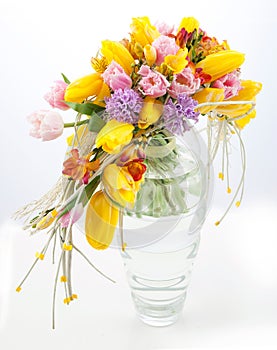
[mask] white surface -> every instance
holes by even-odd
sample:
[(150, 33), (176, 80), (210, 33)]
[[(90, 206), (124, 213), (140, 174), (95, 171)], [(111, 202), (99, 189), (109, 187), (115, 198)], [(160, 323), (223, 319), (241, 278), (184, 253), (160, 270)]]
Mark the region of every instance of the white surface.
[[(0, 293), (0, 348), (6, 350), (21, 349), (45, 349), (63, 347), (69, 349), (164, 349), (277, 349), (277, 238), (276, 131), (275, 103), (276, 65), (275, 23), (276, 3), (271, 1), (200, 1), (195, 2), (175, 1), (170, 3), (144, 0), (134, 3), (118, 1), (95, 2), (82, 0), (75, 2), (50, 0), (46, 2), (2, 0), (0, 4), (1, 45), (0, 86), (2, 131), (0, 141), (1, 165)], [(258, 97), (257, 118), (243, 131), (248, 153), (247, 181), (245, 199), (240, 209), (235, 208), (219, 228), (214, 226), (226, 202), (226, 195), (216, 190), (214, 206), (202, 231), (202, 239), (183, 316), (176, 325), (161, 330), (145, 326), (136, 319), (119, 254), (115, 249), (102, 253), (91, 251), (82, 235), (78, 236), (79, 243), (95, 263), (118, 282), (114, 285), (100, 277), (79, 257), (75, 259), (74, 275), (74, 290), (80, 298), (68, 307), (63, 304), (62, 288), (59, 288), (57, 307), (57, 330), (51, 331), (51, 299), (54, 274), (49, 256), (35, 269), (19, 295), (13, 291), (31, 263), (35, 252), (44, 244), (43, 234), (30, 238), (8, 218), (18, 207), (41, 195), (54, 183), (60, 172), (64, 151), (64, 137), (50, 143), (43, 143), (28, 136), (29, 126), (24, 117), (38, 108), (48, 108), (42, 96), (61, 71), (73, 79), (90, 72), (90, 57), (95, 54), (101, 40), (106, 38), (119, 39), (127, 33), (131, 17), (147, 14), (154, 20), (160, 19), (177, 24), (183, 16), (193, 15), (199, 19), (203, 28), (220, 39), (228, 39), (232, 48), (246, 53), (246, 61), (242, 68), (244, 78), (264, 82), (264, 90)]]

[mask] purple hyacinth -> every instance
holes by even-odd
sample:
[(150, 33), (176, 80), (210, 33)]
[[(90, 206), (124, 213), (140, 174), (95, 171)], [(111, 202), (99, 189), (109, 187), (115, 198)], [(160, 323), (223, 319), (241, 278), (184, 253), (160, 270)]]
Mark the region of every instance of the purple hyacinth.
[(108, 120), (115, 119), (120, 122), (123, 122), (133, 124), (137, 123), (139, 118), (139, 114), (141, 110), (143, 103), (142, 99), (138, 93), (131, 89), (127, 88), (123, 89), (119, 88), (113, 93), (111, 97), (105, 98), (106, 106), (106, 111), (108, 114)]
[(197, 101), (187, 95), (187, 94), (183, 93), (178, 95), (176, 103), (174, 103), (171, 98), (164, 107), (163, 119), (166, 127), (172, 133), (180, 135), (191, 128), (191, 127), (187, 121), (187, 119), (193, 120), (194, 122), (198, 121), (199, 112), (195, 112), (194, 108), (197, 106)]

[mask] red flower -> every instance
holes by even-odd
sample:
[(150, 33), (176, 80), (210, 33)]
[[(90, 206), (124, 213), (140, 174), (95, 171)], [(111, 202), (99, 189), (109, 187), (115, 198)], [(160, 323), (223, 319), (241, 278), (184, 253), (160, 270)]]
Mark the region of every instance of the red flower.
[(134, 181), (138, 181), (142, 179), (142, 177), (146, 170), (147, 169), (145, 164), (143, 163), (143, 159), (135, 159), (125, 164), (126, 168), (127, 166), (128, 171), (132, 177)]

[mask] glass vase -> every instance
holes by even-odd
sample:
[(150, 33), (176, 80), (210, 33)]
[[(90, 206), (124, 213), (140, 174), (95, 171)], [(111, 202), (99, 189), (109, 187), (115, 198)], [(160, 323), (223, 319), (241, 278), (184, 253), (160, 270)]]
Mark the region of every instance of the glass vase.
[[(121, 252), (134, 305), (139, 318), (145, 323), (152, 326), (167, 326), (175, 322), (182, 312), (195, 259), (197, 255), (200, 239), (200, 232), (208, 211), (213, 185), (213, 178), (206, 146), (199, 134), (190, 129), (181, 137), (173, 136), (169, 133), (164, 133), (162, 141), (156, 140), (149, 143), (145, 151), (146, 155), (147, 170), (144, 181), (138, 194), (135, 207), (124, 212), (123, 223), (124, 247)], [(122, 242), (122, 231), (117, 237)]]

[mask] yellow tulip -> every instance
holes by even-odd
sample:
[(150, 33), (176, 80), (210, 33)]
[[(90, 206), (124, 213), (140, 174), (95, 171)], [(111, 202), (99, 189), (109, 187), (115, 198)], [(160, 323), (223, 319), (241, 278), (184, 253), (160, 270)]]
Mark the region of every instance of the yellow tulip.
[(67, 86), (64, 97), (65, 101), (70, 102), (75, 102), (80, 103), (89, 97), (96, 96), (94, 103), (101, 105), (103, 100), (105, 96), (109, 96), (110, 92), (109, 88), (104, 82), (102, 78), (100, 73), (93, 73), (83, 77), (76, 80)]
[(152, 44), (153, 41), (160, 36), (160, 34), (156, 28), (156, 27), (151, 24), (149, 18), (145, 16), (146, 17), (141, 17), (133, 18), (130, 26), (131, 30), (131, 36), (134, 41), (137, 42), (144, 48), (144, 46), (148, 44)]
[(104, 127), (100, 130), (95, 140), (95, 144), (97, 148), (102, 147), (104, 151), (110, 154), (115, 154), (119, 153), (124, 146), (130, 143), (132, 139), (133, 135), (134, 126), (128, 123), (119, 122), (113, 118), (112, 120), (108, 121)]
[(156, 99), (149, 96), (145, 96), (144, 103), (139, 116), (138, 126), (142, 129), (145, 129), (152, 124), (153, 124), (159, 119), (163, 112), (163, 104), (161, 101), (157, 100)]
[(179, 32), (183, 27), (188, 33), (192, 33), (195, 29), (198, 30), (199, 28), (199, 22), (193, 17), (186, 17), (184, 18), (183, 18), (178, 29)]
[(211, 54), (207, 56), (201, 61), (196, 64), (196, 68), (202, 68), (204, 73), (211, 75), (211, 81), (214, 81), (219, 78), (233, 71), (241, 66), (244, 61), (244, 54), (231, 50), (224, 50)]
[(187, 65), (188, 63), (187, 58), (188, 52), (187, 48), (183, 49), (180, 49), (177, 53), (176, 55), (169, 55), (165, 57), (164, 62), (168, 68), (169, 68), (172, 70), (173, 74), (177, 74), (181, 72)]
[(143, 50), (146, 61), (149, 66), (151, 66), (156, 62), (157, 56), (156, 49), (152, 46), (150, 44), (146, 44)]
[(132, 176), (128, 171), (127, 167), (120, 167), (115, 164), (111, 164), (106, 166), (104, 170), (102, 179), (105, 189), (109, 195), (112, 199), (114, 201), (123, 208), (132, 208), (134, 204), (136, 198), (136, 194), (140, 187), (140, 183), (144, 180), (135, 181)]
[(253, 117), (254, 119), (256, 115), (256, 110), (254, 110), (246, 116), (242, 118), (235, 121), (236, 126), (240, 129), (243, 129), (245, 125), (247, 125)]
[[(204, 88), (193, 95), (193, 99), (195, 99), (198, 103), (199, 104), (207, 102), (220, 102), (224, 100), (224, 89), (212, 88)], [(215, 109), (218, 106), (214, 105), (216, 106), (207, 106), (201, 107), (197, 109), (201, 114), (205, 114)]]
[(117, 62), (124, 70), (128, 75), (130, 75), (132, 71), (132, 64), (134, 63), (134, 59), (126, 47), (119, 42), (112, 41), (108, 40), (103, 40), (102, 43), (101, 53), (105, 58), (108, 64), (110, 64), (113, 60)]
[[(262, 88), (262, 84), (261, 83), (249, 80), (242, 80), (241, 83), (242, 88), (239, 92), (238, 95), (231, 98), (226, 101), (255, 101), (255, 96), (260, 92)], [(218, 113), (226, 115), (230, 117), (236, 117), (242, 115), (248, 111), (249, 111), (252, 106), (251, 104), (246, 104), (242, 105), (232, 105), (218, 106), (216, 110), (217, 110)]]
[(113, 238), (115, 229), (117, 225), (119, 216), (119, 210), (109, 202), (104, 193), (100, 190), (93, 195), (90, 200), (87, 209), (85, 223), (85, 232), (88, 243), (94, 248), (98, 250), (103, 250), (108, 248)]

